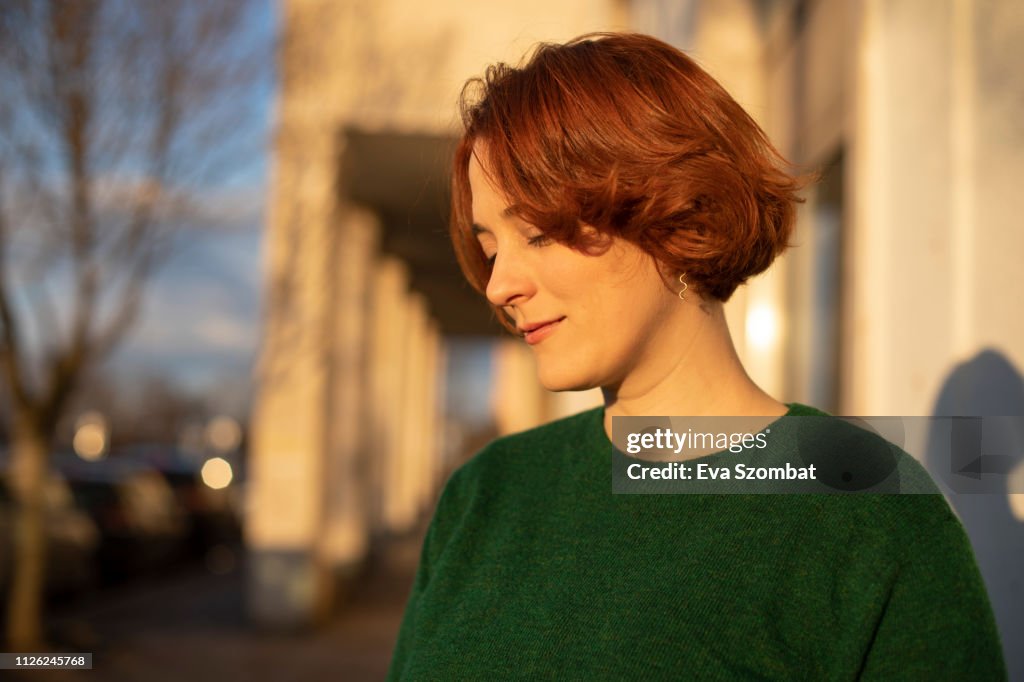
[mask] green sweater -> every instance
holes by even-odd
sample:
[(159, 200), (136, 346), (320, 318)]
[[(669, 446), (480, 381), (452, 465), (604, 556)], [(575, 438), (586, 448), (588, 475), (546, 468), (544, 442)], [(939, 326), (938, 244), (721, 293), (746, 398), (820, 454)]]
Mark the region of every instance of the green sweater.
[[(496, 440), (455, 472), (446, 484), (429, 528), (390, 669), (389, 680), (495, 680), (518, 679), (639, 680), (718, 679), (1006, 679), (1006, 673), (991, 608), (966, 533), (937, 488), (933, 494), (889, 495), (612, 495), (611, 486), (613, 448), (603, 429), (604, 408), (597, 408), (529, 431)], [(788, 416), (824, 414), (793, 404)], [(787, 447), (781, 438), (772, 447)]]

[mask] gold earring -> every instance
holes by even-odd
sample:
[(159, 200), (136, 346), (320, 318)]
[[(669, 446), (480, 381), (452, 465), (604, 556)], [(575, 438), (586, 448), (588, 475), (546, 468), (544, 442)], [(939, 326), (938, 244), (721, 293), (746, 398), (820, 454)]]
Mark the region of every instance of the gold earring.
[(685, 272), (680, 274), (679, 281), (682, 285), (682, 289), (678, 293), (680, 300), (685, 300), (685, 293), (688, 289), (688, 285), (683, 279), (686, 273)]

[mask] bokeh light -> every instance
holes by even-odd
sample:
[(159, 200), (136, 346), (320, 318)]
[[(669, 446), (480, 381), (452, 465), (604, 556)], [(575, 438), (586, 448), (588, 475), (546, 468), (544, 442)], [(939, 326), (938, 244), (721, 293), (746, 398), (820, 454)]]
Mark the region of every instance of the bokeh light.
[(759, 304), (752, 307), (747, 314), (746, 323), (747, 336), (751, 344), (757, 348), (764, 350), (770, 348), (775, 344), (778, 337), (778, 316), (774, 308), (765, 304)]
[(204, 483), (212, 489), (222, 489), (228, 486), (231, 482), (233, 478), (233, 473), (231, 465), (228, 461), (220, 457), (213, 457), (205, 462), (201, 470), (201, 476)]
[(82, 414), (77, 421), (72, 443), (73, 448), (77, 455), (86, 461), (94, 461), (100, 459), (106, 454), (108, 443), (107, 423), (103, 415), (97, 412), (91, 411)]
[(205, 438), (210, 447), (219, 452), (229, 452), (237, 448), (241, 441), (241, 428), (237, 420), (231, 417), (222, 415), (211, 419), (207, 425), (205, 433)]

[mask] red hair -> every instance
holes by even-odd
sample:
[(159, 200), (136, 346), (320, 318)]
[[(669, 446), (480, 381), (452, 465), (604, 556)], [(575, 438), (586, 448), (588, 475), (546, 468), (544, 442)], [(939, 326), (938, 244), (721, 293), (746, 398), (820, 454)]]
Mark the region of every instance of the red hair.
[(484, 294), (491, 270), (472, 231), (472, 199), (467, 168), (476, 140), (485, 140), (488, 158), (483, 160), (496, 186), (504, 191), (515, 214), (556, 240), (582, 250), (593, 246), (582, 225), (632, 242), (673, 272), (685, 272), (688, 284), (702, 294), (725, 302), (744, 280), (763, 271), (787, 247), (795, 216), (796, 193), (808, 180), (788, 173), (783, 159), (756, 123), (711, 76), (679, 50), (655, 38), (638, 34), (599, 33), (583, 35), (563, 45), (541, 43), (526, 64), (516, 68), (502, 63), (488, 67), (484, 78), (472, 78), (463, 89), (460, 103), (465, 132), (454, 154), (450, 234), (462, 270), (475, 289)]

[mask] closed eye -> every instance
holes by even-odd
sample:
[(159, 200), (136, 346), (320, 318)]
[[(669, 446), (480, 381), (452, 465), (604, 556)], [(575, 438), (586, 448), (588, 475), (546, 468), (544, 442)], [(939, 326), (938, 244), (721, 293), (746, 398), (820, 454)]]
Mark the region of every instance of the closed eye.
[[(527, 239), (527, 244), (534, 247), (542, 247), (550, 243), (552, 240), (547, 234), (542, 233)], [(493, 267), (497, 257), (497, 253), (496, 253), (488, 257), (485, 253), (485, 262), (489, 267)]]

